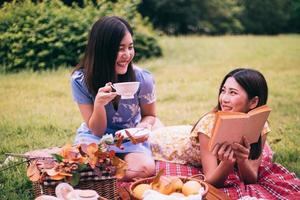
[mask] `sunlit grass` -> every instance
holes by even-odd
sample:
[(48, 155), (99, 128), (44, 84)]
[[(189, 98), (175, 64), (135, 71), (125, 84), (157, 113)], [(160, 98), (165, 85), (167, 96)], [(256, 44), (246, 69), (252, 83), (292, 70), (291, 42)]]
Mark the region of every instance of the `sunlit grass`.
[[(204, 37), (189, 36), (175, 37), (163, 37), (158, 39), (163, 49), (164, 57), (152, 59), (137, 64), (152, 72), (155, 78), (158, 101), (157, 102), (157, 112), (160, 118), (166, 125), (187, 124), (193, 124), (200, 116), (214, 107), (217, 101), (217, 90), (224, 75), (235, 67), (252, 67), (261, 71), (265, 76), (269, 85), (269, 105), (273, 109), (270, 118), (272, 132), (268, 136), (268, 140), (276, 154), (276, 161), (300, 175), (300, 148), (298, 144), (300, 140), (300, 35), (281, 35), (279, 36), (238, 36)], [(23, 153), (34, 149), (62, 145), (73, 140), (75, 132), (81, 121), (81, 117), (77, 107), (72, 99), (69, 82), (69, 76), (71, 69), (59, 69), (58, 71), (37, 73), (25, 72), (8, 75), (0, 75), (0, 160), (4, 158), (3, 154), (7, 152)], [(32, 198), (30, 190), (31, 186), (26, 177), (25, 165), (0, 172), (0, 199), (28, 199)]]

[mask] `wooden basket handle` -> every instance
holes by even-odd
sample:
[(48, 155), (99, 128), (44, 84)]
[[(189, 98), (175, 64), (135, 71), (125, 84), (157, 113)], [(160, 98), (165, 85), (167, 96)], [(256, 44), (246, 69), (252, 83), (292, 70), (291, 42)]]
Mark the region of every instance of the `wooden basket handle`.
[(119, 187), (118, 190), (118, 194), (122, 200), (130, 200), (131, 198), (130, 197), (130, 193), (126, 187)]
[(204, 174), (197, 174), (190, 177), (191, 178), (198, 179), (202, 181), (206, 181), (206, 178)]
[(137, 177), (133, 178), (132, 177), (133, 182), (135, 182), (141, 180), (143, 178)]

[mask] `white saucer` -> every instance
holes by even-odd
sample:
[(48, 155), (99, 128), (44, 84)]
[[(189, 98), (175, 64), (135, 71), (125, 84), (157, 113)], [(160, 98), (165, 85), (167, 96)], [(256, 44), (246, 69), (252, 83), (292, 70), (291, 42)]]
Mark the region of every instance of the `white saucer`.
[(34, 199), (37, 200), (61, 200), (59, 198), (49, 195), (42, 195), (36, 198)]
[(129, 128), (127, 129), (123, 129), (116, 132), (116, 134), (120, 134), (121, 135), (125, 138), (129, 138), (128, 137), (125, 131), (126, 130), (136, 139), (141, 138), (146, 136), (150, 136), (148, 135), (152, 132), (149, 129), (145, 128)]
[(128, 95), (130, 96), (122, 95), (121, 94), (121, 99), (133, 99), (134, 97), (134, 95), (130, 95), (132, 96)]

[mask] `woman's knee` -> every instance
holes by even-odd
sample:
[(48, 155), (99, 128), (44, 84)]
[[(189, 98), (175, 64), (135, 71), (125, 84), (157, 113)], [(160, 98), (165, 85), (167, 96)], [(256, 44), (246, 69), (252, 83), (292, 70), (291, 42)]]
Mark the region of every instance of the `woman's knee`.
[(140, 177), (147, 177), (151, 176), (155, 174), (155, 163), (154, 159), (150, 156), (144, 154), (136, 153), (130, 153), (132, 154), (128, 154), (125, 158), (125, 160), (128, 164), (128, 174), (131, 174), (131, 176)]
[(140, 168), (141, 168), (145, 175), (145, 177), (153, 176), (155, 173), (155, 163), (153, 159), (145, 161), (142, 163), (141, 164)]

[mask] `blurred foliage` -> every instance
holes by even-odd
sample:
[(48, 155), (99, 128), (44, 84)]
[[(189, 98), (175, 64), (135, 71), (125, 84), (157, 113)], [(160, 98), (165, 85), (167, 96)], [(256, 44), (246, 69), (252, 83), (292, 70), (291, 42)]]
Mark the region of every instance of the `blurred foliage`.
[(289, 14), (288, 29), (289, 32), (295, 32), (300, 33), (300, 0), (291, 0), (289, 6), (290, 9)]
[(153, 23), (154, 27), (168, 34), (188, 34), (192, 33), (213, 35), (218, 34), (239, 34), (243, 33), (264, 34), (271, 34), (295, 32), (300, 33), (300, 0), (266, 0), (262, 1), (258, 0), (176, 0), (162, 0), (158, 1), (154, 0), (142, 0), (138, 7), (139, 12)]
[(263, 0), (265, 1), (257, 0), (241, 0), (241, 4), (244, 8), (244, 12), (242, 13), (241, 20), (244, 26), (247, 33), (260, 34), (276, 34), (282, 32), (287, 32), (288, 27), (286, 27), (287, 23), (289, 19), (289, 11), (290, 9), (289, 4), (293, 1), (285, 0)]
[[(168, 34), (206, 34), (210, 35), (223, 34), (267, 34), (290, 33), (300, 33), (300, 0), (266, 0), (262, 1), (256, 0), (172, 0), (162, 0), (158, 1), (154, 0), (127, 1), (123, 0), (121, 4), (115, 4), (121, 6), (126, 2), (130, 4), (135, 4), (132, 8), (137, 8), (144, 18), (149, 20), (154, 26), (154, 28)], [(85, 7), (85, 0), (59, 0), (66, 5), (71, 6), (75, 4), (80, 7)], [(89, 0), (90, 4), (97, 5), (100, 0)], [(0, 0), (0, 6), (5, 2), (9, 2), (13, 0)], [(106, 0), (106, 2), (117, 3), (119, 0)], [(34, 2), (38, 2), (42, 0), (31, 0)]]
[(14, 72), (26, 69), (35, 70), (55, 69), (61, 66), (72, 66), (76, 65), (84, 51), (87, 40), (88, 34), (92, 24), (100, 17), (107, 15), (117, 15), (127, 19), (137, 33), (134, 37), (137, 38), (136, 47), (136, 60), (146, 58), (153, 56), (158, 56), (162, 54), (161, 50), (157, 43), (150, 25), (141, 17), (136, 8), (140, 1), (135, 0), (128, 1), (122, 0), (113, 2), (104, 0), (99, 0), (95, 2), (89, 1), (85, 1), (82, 7), (76, 4), (69, 6), (65, 5), (62, 1), (54, 0), (48, 0), (37, 3), (28, 0), (22, 1), (15, 1), (3, 4), (0, 10), (0, 72)]
[(149, 18), (153, 23), (154, 27), (161, 29), (164, 32), (170, 34), (204, 33), (210, 34), (233, 33), (240, 33), (243, 29), (237, 17), (240, 11), (239, 7), (237, 5), (237, 0), (201, 0), (203, 1), (195, 0), (162, 0), (158, 1), (154, 0), (143, 0), (138, 8), (142, 15)]

